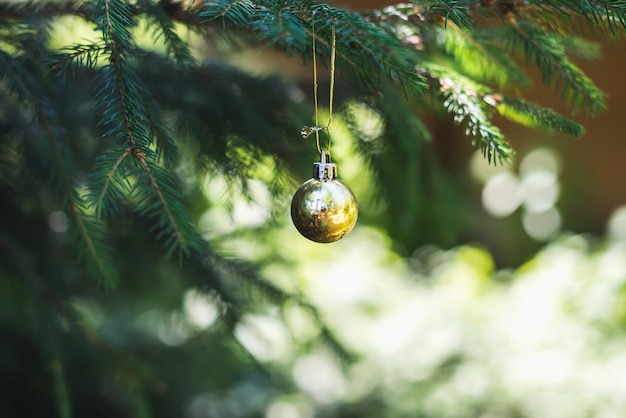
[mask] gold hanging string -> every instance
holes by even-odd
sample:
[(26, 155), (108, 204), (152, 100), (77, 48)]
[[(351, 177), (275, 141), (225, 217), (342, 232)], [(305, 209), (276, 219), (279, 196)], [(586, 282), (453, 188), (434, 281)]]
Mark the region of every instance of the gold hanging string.
[(317, 72), (316, 49), (316, 45), (315, 24), (313, 19), (312, 28), (312, 45), (313, 67), (313, 72), (314, 94), (314, 107), (315, 129), (315, 136), (318, 153), (321, 153), (320, 144), (319, 134), (320, 126), (319, 128), (318, 111), (318, 89)]
[(315, 132), (316, 144), (318, 152), (321, 153), (321, 149), (319, 135), (319, 131), (322, 130), (326, 131), (328, 138), (328, 152), (330, 155), (331, 141), (329, 130), (332, 120), (334, 95), (335, 73), (336, 47), (336, 35), (334, 26), (332, 29), (330, 77), (329, 106), (329, 117), (327, 125), (323, 127), (319, 125), (318, 104), (318, 92), (316, 48), (316, 43), (315, 26), (313, 21), (312, 28), (312, 43), (313, 65), (314, 99), (314, 110), (315, 126), (311, 127), (304, 127), (301, 132), (301, 135), (306, 139), (311, 133)]

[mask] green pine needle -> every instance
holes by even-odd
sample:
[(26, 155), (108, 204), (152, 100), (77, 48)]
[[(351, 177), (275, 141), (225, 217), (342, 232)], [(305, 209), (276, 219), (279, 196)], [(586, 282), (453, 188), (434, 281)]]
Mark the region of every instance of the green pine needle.
[(500, 129), (491, 122), (487, 109), (491, 104), (491, 93), (489, 89), (474, 82), (458, 73), (453, 73), (449, 69), (433, 64), (422, 63), (428, 68), (428, 76), (434, 93), (443, 100), (443, 106), (453, 117), (454, 122), (466, 126), (465, 134), (472, 139), (472, 144), (480, 148), (484, 156), (489, 163), (502, 164), (510, 162), (514, 152), (505, 139)]
[(443, 41), (445, 51), (451, 54), (464, 73), (479, 80), (493, 81), (502, 88), (514, 84), (526, 88), (530, 83), (528, 78), (508, 54), (500, 47), (496, 43), (502, 34), (500, 30), (466, 31), (453, 24), (449, 24), (445, 30), (440, 30), (440, 37)]
[(380, 83), (380, 77), (384, 76), (397, 81), (411, 94), (421, 93), (425, 86), (424, 80), (415, 71), (415, 58), (396, 38), (389, 35), (386, 31), (367, 21), (361, 16), (324, 4), (317, 4), (313, 2), (235, 1), (222, 0), (213, 2), (207, 2), (199, 15), (208, 21), (221, 19), (225, 27), (232, 25), (236, 27), (245, 27), (252, 31), (259, 40), (276, 44), (289, 53), (296, 52), (306, 58), (311, 56), (311, 38), (314, 26), (317, 39), (318, 53), (329, 56), (329, 50), (332, 27), (336, 30), (337, 42), (337, 65), (339, 70), (346, 72), (349, 78), (366, 87), (372, 88)]
[(505, 98), (501, 98), (495, 107), (501, 115), (509, 119), (526, 126), (543, 129), (549, 131), (557, 131), (576, 138), (583, 136), (585, 131), (583, 126), (557, 113), (551, 109), (545, 108), (523, 100), (518, 100)]
[(100, 222), (95, 218), (84, 213), (83, 209), (79, 205), (83, 204), (82, 200), (75, 193), (69, 204), (68, 210), (71, 215), (73, 227), (70, 231), (74, 231), (78, 238), (75, 242), (78, 243), (77, 250), (79, 259), (83, 259), (91, 276), (97, 279), (105, 287), (110, 288), (116, 285), (119, 279), (119, 275), (113, 262), (113, 258), (111, 248), (106, 244), (105, 237), (105, 232)]
[(189, 256), (191, 250), (199, 250), (203, 244), (184, 205), (180, 200), (179, 189), (171, 173), (167, 170), (153, 163), (143, 155), (135, 153), (134, 157), (138, 161), (140, 168), (143, 172), (133, 187), (132, 196), (136, 199), (140, 214), (152, 220), (153, 224), (152, 230), (157, 232), (156, 238), (163, 242), (167, 249), (166, 258), (176, 251), (181, 255)]
[(556, 90), (567, 104), (573, 105), (575, 111), (583, 107), (591, 113), (596, 113), (606, 108), (605, 101), (605, 94), (576, 66), (567, 57), (565, 48), (558, 37), (549, 34), (528, 22), (521, 21), (510, 27), (510, 35), (509, 39), (514, 48), (523, 52), (527, 60), (534, 63), (541, 71), (543, 82), (549, 85), (554, 85)]

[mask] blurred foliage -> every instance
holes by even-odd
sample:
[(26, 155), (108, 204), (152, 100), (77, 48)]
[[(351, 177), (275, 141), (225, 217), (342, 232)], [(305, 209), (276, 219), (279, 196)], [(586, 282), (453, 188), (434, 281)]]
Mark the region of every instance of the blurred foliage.
[[(485, 161), (496, 165), (529, 197), (534, 172), (509, 173), (513, 150), (494, 121), (498, 115), (534, 128), (580, 137), (584, 128), (558, 113), (522, 99), (522, 88), (529, 84), (522, 63), (533, 63), (569, 107), (592, 114), (605, 108), (605, 96), (570, 58), (594, 58), (598, 45), (578, 38), (589, 27), (603, 37), (618, 37), (626, 23), (624, 2), (417, 1), (360, 14), (309, 0), (188, 2), (103, 0), (99, 1), (0, 1), (0, 406), (1, 417), (330, 417), (610, 416), (624, 408), (618, 349), (624, 335), (624, 242), (615, 239), (596, 243), (579, 236), (561, 237), (519, 269), (503, 272), (486, 249), (465, 243), (467, 234), (479, 228), (479, 210), (467, 194), (479, 191), (464, 167), (467, 145), (453, 140), (467, 136)], [(349, 237), (330, 247), (302, 241), (288, 221), (288, 196), (308, 174), (315, 147), (297, 136), (303, 126), (312, 125), (311, 82), (300, 74), (310, 59), (314, 26), (320, 61), (327, 62), (331, 31), (337, 32), (337, 109), (331, 129), (334, 161), (340, 163), (340, 177), (354, 188), (361, 205), (360, 224)], [(528, 199), (508, 205), (509, 214), (523, 206), (523, 228), (532, 232), (527, 216), (542, 215)], [(552, 182), (542, 193), (558, 193), (557, 174), (540, 172)], [(248, 60), (246, 51), (263, 49), (263, 62)], [(498, 179), (490, 174), (481, 180), (485, 190)], [(272, 74), (260, 73), (276, 57)], [(558, 227), (541, 239), (558, 238)]]

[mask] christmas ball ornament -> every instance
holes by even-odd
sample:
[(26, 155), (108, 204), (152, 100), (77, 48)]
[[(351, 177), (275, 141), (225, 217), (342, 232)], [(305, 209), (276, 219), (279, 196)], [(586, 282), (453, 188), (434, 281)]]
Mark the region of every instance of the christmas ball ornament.
[(358, 203), (353, 193), (347, 185), (337, 179), (337, 165), (330, 162), (330, 157), (328, 151), (322, 151), (320, 161), (313, 164), (313, 177), (301, 185), (294, 194), (291, 205), (291, 216), (296, 229), (305, 237), (313, 241), (321, 243), (328, 243), (337, 241), (351, 231), (357, 221), (358, 213)]

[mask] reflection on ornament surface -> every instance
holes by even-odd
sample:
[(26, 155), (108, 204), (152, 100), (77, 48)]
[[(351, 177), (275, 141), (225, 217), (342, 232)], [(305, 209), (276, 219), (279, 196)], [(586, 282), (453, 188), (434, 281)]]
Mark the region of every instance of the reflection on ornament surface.
[(291, 214), (294, 225), (303, 236), (315, 242), (324, 243), (334, 242), (340, 239), (353, 229), (358, 217), (358, 203), (353, 193), (348, 186), (336, 178), (336, 165), (326, 162), (326, 156), (322, 153), (322, 162), (314, 164), (314, 177), (302, 184), (293, 196), (291, 207)]

